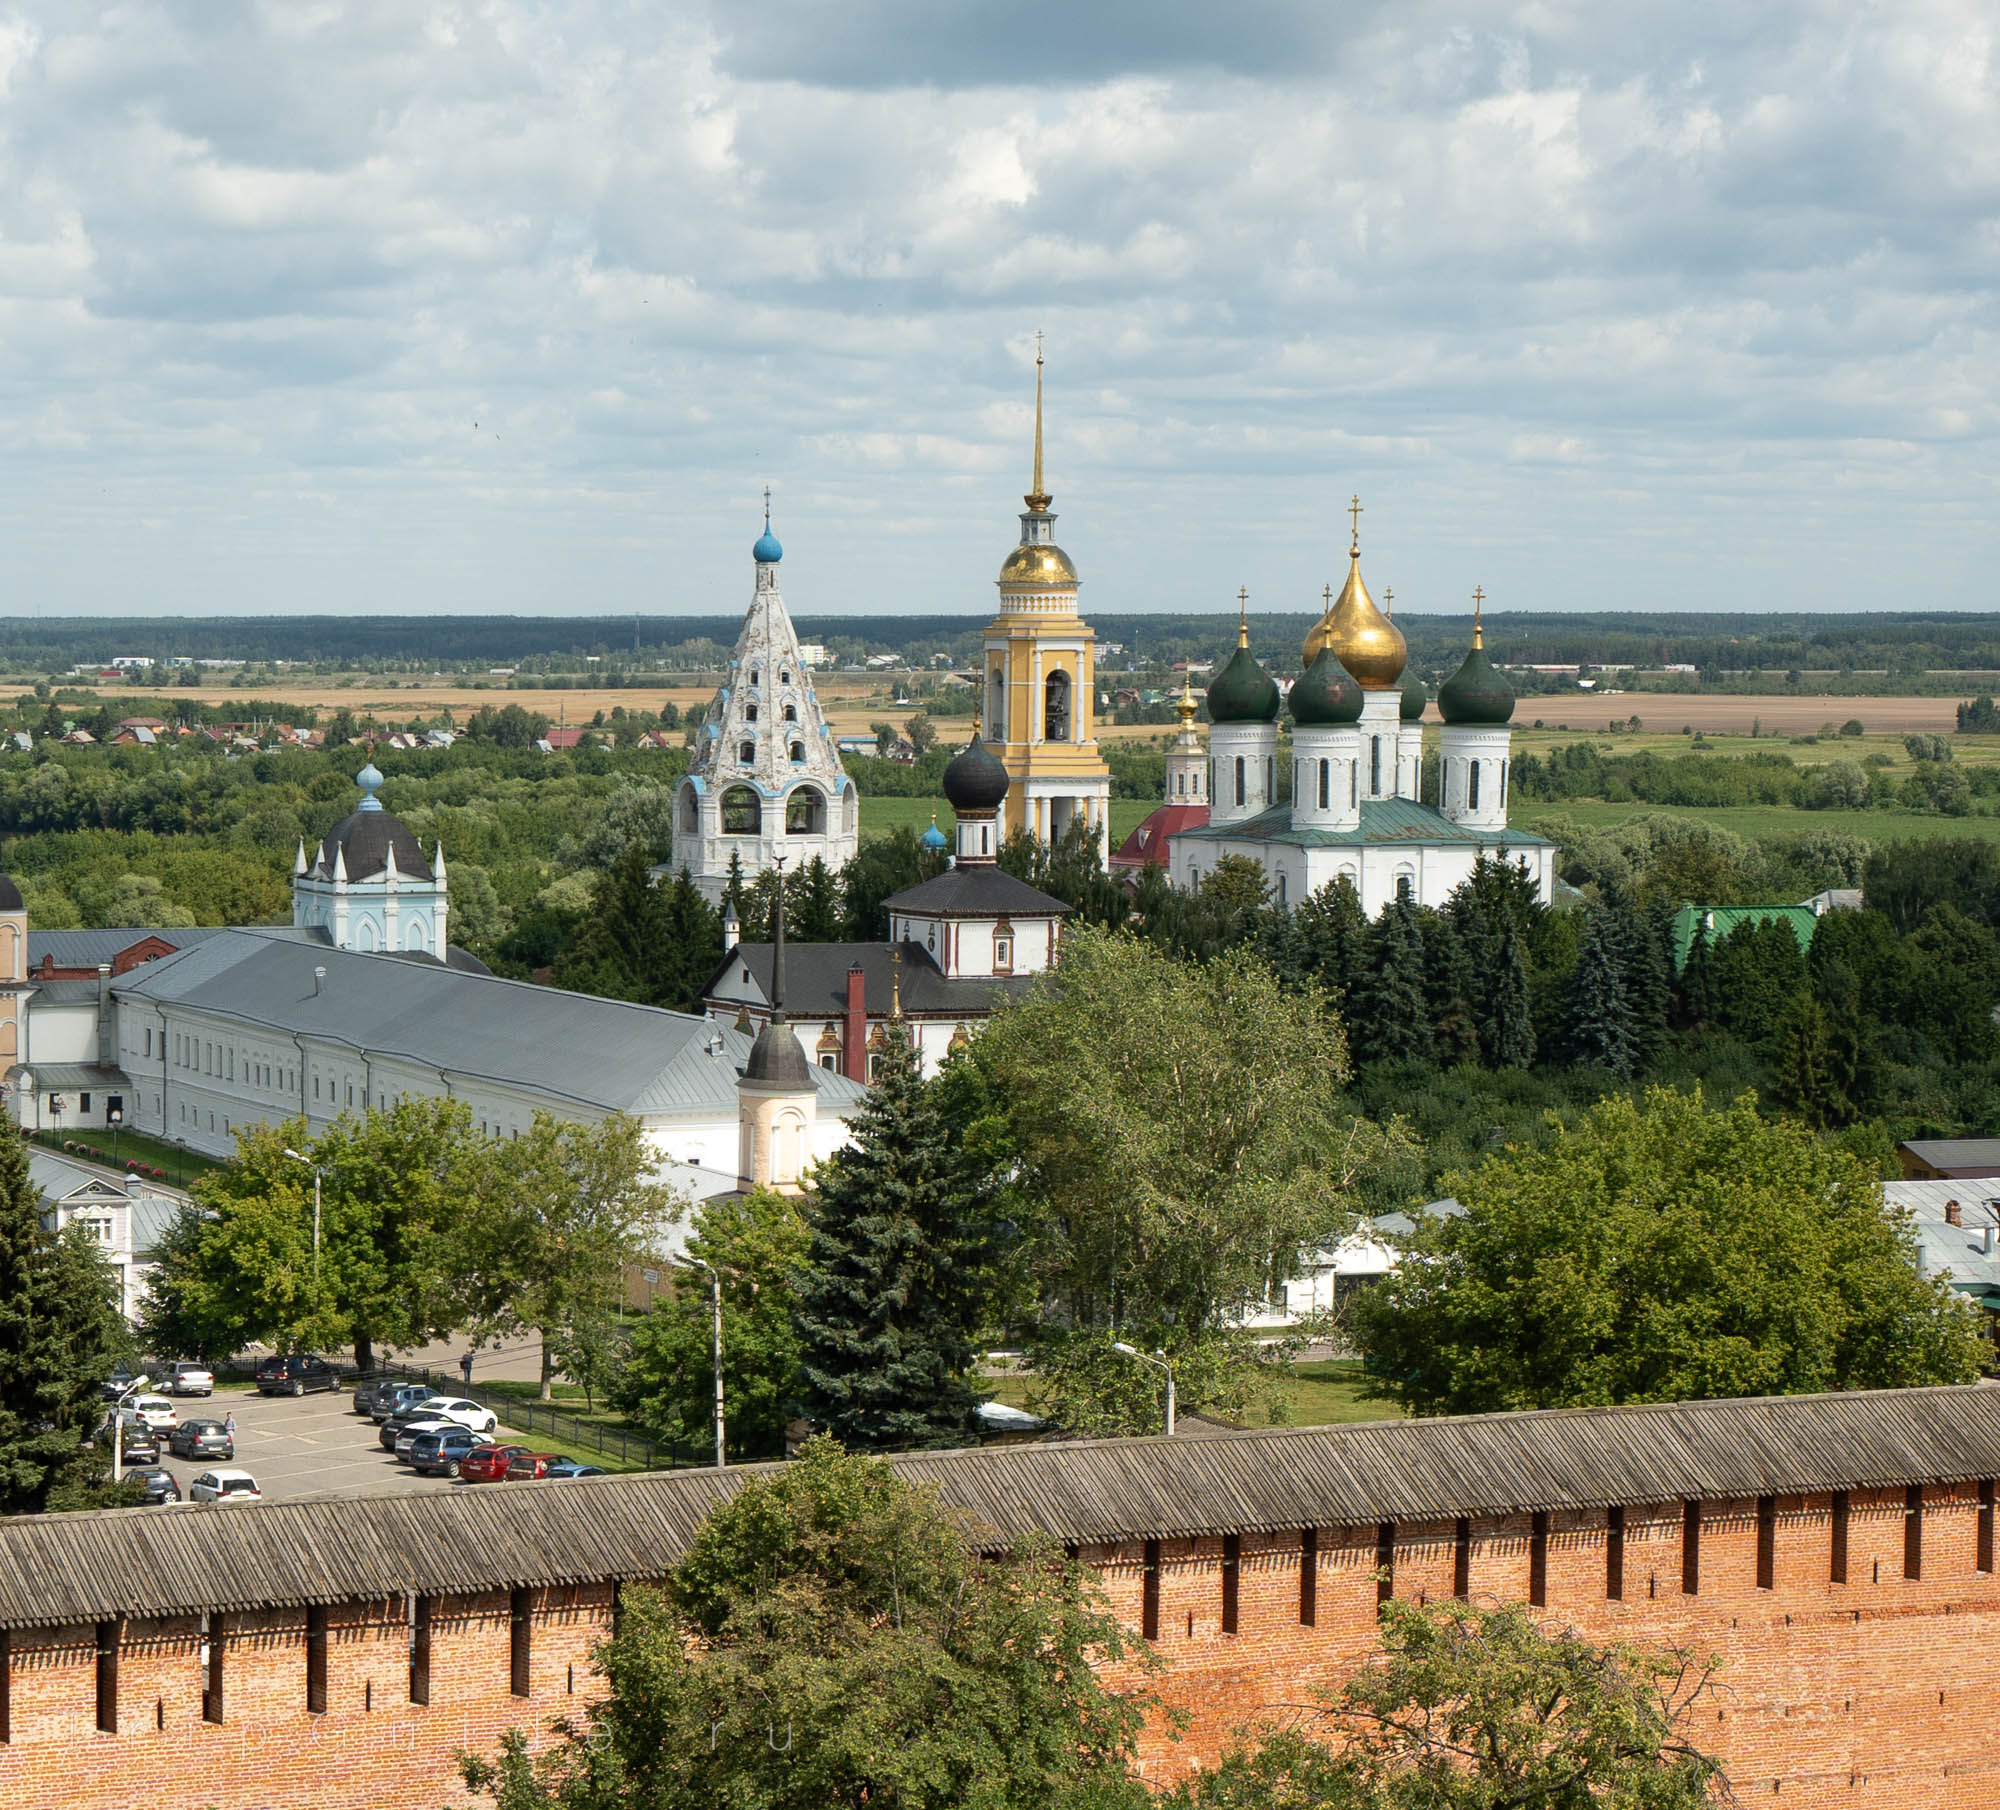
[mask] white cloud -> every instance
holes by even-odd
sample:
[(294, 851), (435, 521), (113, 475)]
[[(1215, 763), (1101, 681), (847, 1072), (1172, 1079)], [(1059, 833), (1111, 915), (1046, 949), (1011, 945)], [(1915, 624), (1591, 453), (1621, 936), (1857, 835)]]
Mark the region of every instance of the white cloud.
[(802, 610), (983, 608), (1025, 484), (1033, 328), (1049, 330), (1049, 474), (1091, 609), (1215, 607), (1236, 588), (1301, 609), (1338, 564), (1348, 491), (1365, 493), (1368, 560), (1408, 608), (1452, 607), (1477, 578), (1498, 603), (1872, 607), (1882, 598), (1986, 608), (1995, 473), (2000, 112), (1991, 8), (1970, 0), (1608, 9), (1542, 2), (1335, 8), (1293, 0), (1238, 7), (783, 0), (755, 11), (472, 0), (139, 4), (92, 11), (37, 0), (0, 16), (0, 608), (735, 609), (762, 482), (774, 482)]

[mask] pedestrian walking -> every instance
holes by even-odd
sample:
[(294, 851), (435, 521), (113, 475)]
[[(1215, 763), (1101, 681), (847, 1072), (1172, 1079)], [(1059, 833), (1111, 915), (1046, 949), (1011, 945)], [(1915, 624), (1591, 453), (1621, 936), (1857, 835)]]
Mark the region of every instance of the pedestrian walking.
[(459, 1360), (464, 1386), (470, 1388), (475, 1358), (473, 1350), (467, 1349)]
[(233, 1444), (237, 1431), (237, 1421), (232, 1409), (226, 1412), (224, 1423), (224, 1429), (225, 1433)]

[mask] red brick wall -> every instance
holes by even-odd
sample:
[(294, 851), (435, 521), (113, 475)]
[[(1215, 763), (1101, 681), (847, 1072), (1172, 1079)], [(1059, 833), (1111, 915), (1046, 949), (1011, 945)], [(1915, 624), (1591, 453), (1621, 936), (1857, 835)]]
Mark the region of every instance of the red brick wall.
[[(1860, 1810), (1950, 1810), (2000, 1801), (2000, 1773), (1978, 1695), (1985, 1661), (2000, 1639), (2000, 1583), (1977, 1569), (1977, 1488), (1926, 1491), (1920, 1579), (1906, 1579), (1904, 1492), (1854, 1492), (1848, 1519), (1848, 1584), (1831, 1583), (1832, 1499), (1779, 1497), (1771, 1528), (1772, 1589), (1758, 1587), (1759, 1506), (1753, 1499), (1701, 1505), (1699, 1593), (1682, 1593), (1683, 1519), (1679, 1504), (1627, 1509), (1624, 1601), (1606, 1601), (1606, 1516), (1593, 1510), (1547, 1517), (1546, 1611), (1592, 1636), (1716, 1653), (1724, 1662), (1721, 1691), (1701, 1710), (1695, 1737), (1725, 1759), (1740, 1794)], [(348, 1606), (328, 1615), (326, 1714), (306, 1713), (306, 1615), (292, 1610), (233, 1619), (227, 1631), (224, 1724), (202, 1721), (201, 1625), (193, 1620), (127, 1626), (120, 1653), (118, 1736), (95, 1731), (95, 1630), (16, 1633), (12, 1661), (12, 1744), (0, 1749), (0, 1801), (13, 1810), (199, 1809), (422, 1810), (457, 1802), (456, 1751), (492, 1751), (508, 1727), (536, 1729), (580, 1709), (595, 1687), (588, 1650), (608, 1632), (612, 1591), (532, 1591), (531, 1696), (511, 1696), (508, 1593), (439, 1601), (434, 1610), (430, 1705), (409, 1703), (407, 1611), (401, 1597)], [(1155, 1725), (1143, 1745), (1146, 1776), (1164, 1782), (1221, 1752), (1236, 1727), (1307, 1707), (1373, 1650), (1377, 1622), (1376, 1527), (1318, 1530), (1314, 1626), (1299, 1624), (1302, 1541), (1298, 1531), (1244, 1535), (1237, 1546), (1236, 1631), (1223, 1631), (1223, 1537), (1160, 1541), (1159, 1650), (1170, 1664), (1160, 1692), (1191, 1719), (1180, 1739)], [(1529, 1589), (1533, 1520), (1525, 1516), (1469, 1523), (1468, 1576), (1475, 1600), (1525, 1600)], [(1459, 1526), (1445, 1519), (1397, 1528), (1393, 1579), (1398, 1596), (1436, 1600), (1454, 1590)], [(1144, 1546), (1084, 1549), (1135, 1631), (1142, 1611)]]

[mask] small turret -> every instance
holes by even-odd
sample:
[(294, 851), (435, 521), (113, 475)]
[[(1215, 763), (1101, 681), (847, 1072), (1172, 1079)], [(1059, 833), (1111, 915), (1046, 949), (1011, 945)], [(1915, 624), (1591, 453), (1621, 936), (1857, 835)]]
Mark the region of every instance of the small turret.
[(1515, 701), (1511, 687), (1490, 661), (1483, 639), (1483, 589), (1476, 588), (1472, 646), (1460, 667), (1439, 690), (1439, 705), (1446, 724), (1441, 736), (1440, 810), (1452, 821), (1472, 830), (1505, 830), (1510, 773), (1510, 720)]
[(1218, 825), (1249, 820), (1269, 808), (1275, 798), (1275, 758), (1281, 700), (1277, 685), (1250, 652), (1247, 622), (1247, 589), (1239, 588), (1239, 640), (1237, 650), (1209, 687), (1207, 696), (1210, 715), (1210, 823)]

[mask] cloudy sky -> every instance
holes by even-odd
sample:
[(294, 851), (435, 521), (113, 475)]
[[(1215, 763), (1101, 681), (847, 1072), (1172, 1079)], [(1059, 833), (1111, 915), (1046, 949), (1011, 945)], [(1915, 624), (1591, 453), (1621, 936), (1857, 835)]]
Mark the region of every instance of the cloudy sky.
[(746, 600), (762, 487), (770, 483), (796, 611), (985, 611), (1027, 485), (1035, 329), (1048, 334), (1048, 478), (1091, 616), (1138, 608), (1304, 607), (1343, 571), (1349, 494), (1361, 493), (1365, 571), (1411, 610), (1456, 611), (1477, 582), (1499, 608), (1994, 608), (2000, 114), (1993, 0), (1427, 4), (1425, 0), (774, 0), (710, 8), (642, 0), (213, 0), (0, 4), (0, 611), (726, 611)]

